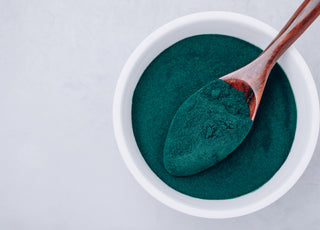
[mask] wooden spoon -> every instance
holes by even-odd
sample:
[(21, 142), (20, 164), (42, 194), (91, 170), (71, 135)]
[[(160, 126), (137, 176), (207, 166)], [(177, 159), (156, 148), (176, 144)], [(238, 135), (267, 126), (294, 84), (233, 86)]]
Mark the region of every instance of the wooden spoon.
[(259, 57), (247, 65), (235, 71), (220, 78), (230, 84), (234, 88), (243, 92), (250, 109), (250, 118), (254, 121), (259, 104), (270, 72), (273, 67), (282, 54), (289, 48), (320, 14), (320, 0), (305, 0), (277, 36), (264, 51)]
[[(212, 112), (216, 110), (216, 104), (208, 104), (208, 94), (213, 98), (214, 85), (222, 83), (225, 87), (226, 84), (220, 81), (213, 81), (200, 89), (188, 98), (178, 109), (171, 123), (164, 146), (163, 155), (164, 166), (169, 173), (175, 176), (189, 176), (200, 172), (214, 165), (226, 157), (238, 147), (247, 135), (255, 118), (268, 77), (271, 70), (279, 58), (289, 47), (308, 27), (320, 14), (320, 0), (305, 0), (292, 17), (276, 37), (260, 56), (250, 63), (242, 68), (220, 78), (236, 89), (243, 92), (251, 114), (248, 118), (248, 109), (245, 114), (237, 114), (237, 116), (242, 122), (232, 123), (236, 120), (234, 114), (230, 114), (226, 109), (223, 120), (215, 120), (216, 118)], [(240, 103), (242, 102), (242, 106), (247, 106), (243, 100), (234, 105), (241, 107)], [(219, 108), (225, 108), (225, 104), (219, 105)], [(234, 91), (242, 97), (241, 93), (233, 89)], [(215, 140), (211, 140), (214, 136)]]

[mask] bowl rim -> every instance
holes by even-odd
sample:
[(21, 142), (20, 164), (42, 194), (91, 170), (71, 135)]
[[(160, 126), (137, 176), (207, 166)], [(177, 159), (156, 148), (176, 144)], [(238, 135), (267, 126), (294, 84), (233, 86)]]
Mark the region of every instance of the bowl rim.
[[(227, 218), (245, 215), (259, 210), (271, 204), (282, 196), (296, 183), (303, 173), (312, 157), (316, 146), (319, 133), (319, 129), (320, 117), (318, 93), (310, 70), (299, 52), (293, 46), (286, 52), (291, 54), (300, 63), (300, 67), (309, 80), (307, 83), (311, 98), (313, 119), (312, 124), (314, 124), (311, 131), (311, 138), (306, 147), (306, 154), (297, 167), (295, 171), (290, 175), (282, 186), (275, 191), (271, 191), (269, 195), (259, 201), (235, 210), (220, 211), (201, 208), (183, 202), (176, 196), (187, 197), (195, 203), (202, 199), (190, 197), (170, 188), (167, 188), (180, 194), (175, 196), (170, 196), (164, 192), (159, 190), (154, 184), (156, 182), (151, 182), (136, 165), (130, 153), (130, 149), (127, 145), (125, 135), (123, 132), (123, 125), (121, 120), (123, 96), (123, 91), (129, 80), (131, 68), (133, 68), (140, 55), (160, 37), (164, 34), (176, 27), (189, 23), (200, 18), (204, 19), (231, 20), (243, 23), (248, 26), (261, 27), (275, 38), (277, 31), (267, 24), (252, 17), (236, 13), (224, 11), (208, 11), (188, 15), (178, 18), (160, 27), (141, 42), (128, 59), (121, 72), (115, 91), (113, 103), (113, 123), (115, 138), (122, 157), (128, 169), (141, 186), (152, 196), (156, 199), (170, 207), (184, 213), (195, 216), (209, 218)], [(215, 200), (217, 205), (234, 200), (239, 199), (239, 197), (225, 200)], [(244, 195), (247, 196), (251, 193)], [(211, 200), (207, 200), (209, 203)]]

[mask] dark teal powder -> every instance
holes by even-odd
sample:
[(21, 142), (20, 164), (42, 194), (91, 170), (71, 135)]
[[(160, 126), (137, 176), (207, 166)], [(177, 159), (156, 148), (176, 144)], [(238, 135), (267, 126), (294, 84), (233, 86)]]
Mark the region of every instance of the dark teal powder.
[(164, 156), (164, 166), (171, 175), (180, 176), (189, 176), (203, 171), (211, 167), (225, 158), (240, 145), (249, 132), (253, 123), (250, 117), (250, 111), (243, 93), (233, 88), (225, 81), (217, 79), (206, 85), (190, 96), (178, 109), (170, 125), (163, 151)]
[(143, 73), (136, 87), (133, 98), (132, 111), (132, 121), (135, 138), (140, 151), (146, 162), (156, 175), (169, 186), (180, 192), (194, 197), (206, 199), (228, 199), (243, 195), (255, 190), (264, 184), (276, 173), (288, 156), (294, 138), (296, 125), (296, 106), (292, 90), (284, 72), (279, 65), (275, 66), (271, 73), (254, 123), (248, 135), (241, 145), (226, 158), (219, 163), (208, 169), (193, 176), (175, 177), (168, 173), (164, 167), (163, 160), (163, 153), (164, 145), (170, 124), (179, 107), (187, 98), (209, 82), (237, 69), (250, 62), (261, 53), (260, 49), (246, 42), (236, 38), (220, 35), (199, 35), (182, 40), (171, 46), (156, 57)]

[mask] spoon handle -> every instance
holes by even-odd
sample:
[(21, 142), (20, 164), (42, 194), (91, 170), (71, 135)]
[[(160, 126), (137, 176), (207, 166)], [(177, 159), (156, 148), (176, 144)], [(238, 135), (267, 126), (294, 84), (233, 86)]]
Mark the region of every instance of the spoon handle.
[(277, 36), (264, 51), (260, 56), (261, 58), (266, 60), (269, 67), (268, 69), (271, 70), (271, 69), (283, 53), (297, 40), (300, 36), (312, 23), (320, 14), (320, 0), (305, 0), (290, 19)]

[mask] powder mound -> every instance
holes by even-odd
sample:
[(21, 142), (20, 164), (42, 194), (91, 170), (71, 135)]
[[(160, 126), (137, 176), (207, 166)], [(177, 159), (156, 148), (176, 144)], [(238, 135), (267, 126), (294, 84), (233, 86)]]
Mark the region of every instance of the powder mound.
[(218, 79), (209, 83), (188, 98), (178, 109), (171, 123), (164, 146), (163, 155), (164, 166), (169, 173), (175, 176), (186, 176), (196, 174), (209, 168), (225, 158), (241, 144), (249, 132), (253, 123), (249, 116), (250, 112), (243, 93), (233, 88), (226, 82)]

